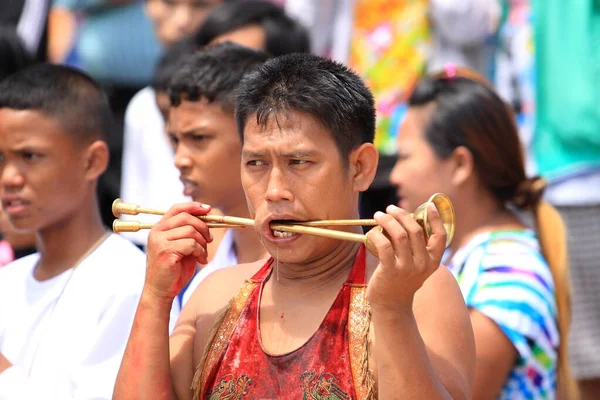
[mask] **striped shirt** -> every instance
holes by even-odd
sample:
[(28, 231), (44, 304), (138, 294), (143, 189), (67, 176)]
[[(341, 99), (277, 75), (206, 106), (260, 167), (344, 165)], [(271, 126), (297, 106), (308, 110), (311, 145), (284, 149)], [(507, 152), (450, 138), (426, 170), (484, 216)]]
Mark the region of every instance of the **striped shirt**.
[(460, 248), (448, 263), (448, 267), (456, 277), (468, 307), (479, 311), (497, 324), (517, 349), (518, 358), (498, 399), (555, 399), (557, 350), (559, 343), (559, 335), (557, 325), (557, 311), (554, 294), (554, 285), (549, 267), (541, 254), (538, 241), (533, 231), (529, 230), (487, 232), (476, 236), (466, 245)]

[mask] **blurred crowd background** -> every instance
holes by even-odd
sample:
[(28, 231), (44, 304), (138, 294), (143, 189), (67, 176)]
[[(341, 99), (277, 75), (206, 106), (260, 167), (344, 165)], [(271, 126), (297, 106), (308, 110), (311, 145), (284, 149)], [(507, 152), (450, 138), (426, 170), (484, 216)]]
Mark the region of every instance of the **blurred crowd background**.
[[(600, 305), (595, 298), (581, 297), (585, 287), (595, 291), (600, 287), (600, 135), (600, 0), (308, 0), (236, 1), (248, 3), (245, 8), (228, 9), (226, 5), (236, 0), (0, 0), (0, 79), (35, 62), (61, 63), (82, 69), (102, 84), (108, 93), (117, 124), (110, 138), (111, 160), (108, 172), (102, 177), (98, 193), (104, 221), (109, 227), (113, 220), (110, 203), (117, 198), (151, 207), (164, 208), (186, 199), (173, 162), (173, 151), (164, 132), (165, 112), (160, 103), (169, 77), (169, 64), (182, 50), (228, 40), (263, 49), (274, 55), (304, 50), (348, 64), (364, 78), (376, 98), (378, 115), (376, 145), (382, 158), (375, 182), (362, 198), (361, 211), (365, 218), (397, 201), (397, 189), (388, 179), (397, 157), (396, 140), (412, 89), (423, 76), (444, 69), (467, 66), (485, 77), (513, 110), (516, 117), (529, 176), (541, 176), (548, 184), (544, 198), (558, 209), (567, 226), (571, 268), (581, 268), (572, 274), (573, 302), (580, 317), (573, 319), (572, 340), (577, 341), (577, 334), (600, 322)], [(13, 232), (3, 218), (0, 263), (5, 263), (35, 251), (34, 237)], [(581, 379), (597, 380), (600, 375), (600, 338), (580, 346), (576, 374)], [(145, 247), (145, 232), (127, 236), (141, 248)], [(285, 29), (290, 36), (283, 49), (275, 38)], [(284, 10), (285, 19), (272, 10)], [(580, 361), (590, 354), (597, 354), (588, 361)]]

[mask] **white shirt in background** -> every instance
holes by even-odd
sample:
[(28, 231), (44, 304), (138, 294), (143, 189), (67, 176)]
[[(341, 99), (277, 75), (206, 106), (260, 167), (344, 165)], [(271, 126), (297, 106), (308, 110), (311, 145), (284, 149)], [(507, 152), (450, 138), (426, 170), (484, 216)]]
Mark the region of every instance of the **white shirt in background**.
[(145, 255), (131, 243), (115, 234), (112, 234), (77, 266), (51, 279), (41, 282), (34, 279), (33, 270), (40, 257), (37, 253), (20, 259), (0, 269), (0, 352), (14, 365), (0, 374), (0, 400), (31, 399), (62, 400), (76, 399), (81, 400), (111, 399), (118, 371), (130, 332), (144, 282), (145, 270)]
[(197, 272), (184, 292), (182, 296), (175, 298), (171, 311), (170, 326), (170, 332), (172, 332), (181, 311), (183, 307), (187, 302), (195, 290), (204, 279), (213, 272), (231, 266), (236, 266), (238, 262), (235, 252), (232, 229), (228, 229), (223, 237), (213, 258), (207, 265)]
[[(165, 132), (165, 124), (155, 101), (155, 93), (152, 88), (148, 87), (143, 89), (134, 96), (127, 108), (125, 118), (121, 187), (120, 197), (124, 201), (146, 207), (166, 210), (176, 203), (191, 201), (189, 197), (183, 195), (183, 185), (179, 179), (180, 174), (174, 163), (174, 154)], [(139, 245), (147, 246), (148, 230), (142, 230), (134, 233), (122, 233), (123, 236)], [(142, 214), (134, 216), (122, 216), (119, 218), (151, 223), (159, 220), (158, 216)]]

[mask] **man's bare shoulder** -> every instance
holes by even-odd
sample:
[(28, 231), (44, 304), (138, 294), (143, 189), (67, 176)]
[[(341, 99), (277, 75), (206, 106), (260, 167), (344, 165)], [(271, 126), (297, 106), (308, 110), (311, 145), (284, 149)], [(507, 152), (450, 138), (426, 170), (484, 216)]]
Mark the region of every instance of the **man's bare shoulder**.
[(217, 270), (206, 277), (195, 290), (188, 302), (189, 306), (195, 309), (196, 314), (210, 314), (217, 313), (224, 309), (232, 298), (235, 297), (245, 282), (253, 277), (268, 260), (267, 258), (250, 263), (242, 264)]

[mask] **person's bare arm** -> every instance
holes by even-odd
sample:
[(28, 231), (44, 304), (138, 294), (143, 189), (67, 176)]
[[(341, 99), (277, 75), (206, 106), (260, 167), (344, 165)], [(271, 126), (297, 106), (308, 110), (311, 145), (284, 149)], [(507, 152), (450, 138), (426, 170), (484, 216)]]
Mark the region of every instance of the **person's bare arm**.
[(444, 249), (445, 233), (438, 215), (430, 212), (429, 219), (434, 231), (426, 247), (421, 227), (405, 211), (395, 208), (388, 208), (387, 215), (375, 215), (379, 225), (383, 226), (389, 237), (375, 231), (369, 236), (376, 246), (381, 263), (369, 281), (368, 295), (371, 305), (374, 334), (374, 353), (376, 382), (379, 399), (470, 399), (475, 364), (474, 343), (468, 312), (456, 281), (447, 269), (438, 267)]
[(242, 286), (245, 279), (250, 277), (261, 263), (252, 263), (219, 270), (207, 276), (196, 289), (184, 307), (177, 322), (170, 339), (170, 357), (172, 381), (177, 400), (191, 400), (193, 396), (191, 389), (194, 374), (202, 357), (205, 348), (209, 339), (209, 334), (217, 318), (224, 310)]
[(173, 300), (181, 290), (191, 279), (198, 263), (206, 264), (206, 244), (210, 236), (206, 224), (194, 216), (209, 213), (210, 208), (203, 208), (198, 202), (173, 206), (153, 228), (149, 236), (146, 280), (122, 363), (118, 374), (113, 398), (130, 400), (141, 399), (171, 400), (175, 398), (171, 378), (169, 351), (169, 325), (170, 311)]
[(471, 320), (475, 337), (476, 351), (476, 364), (475, 379), (473, 393), (473, 399), (478, 400), (497, 399), (505, 383), (512, 368), (514, 367), (518, 354), (516, 349), (509, 339), (495, 322), (477, 310), (470, 310)]

